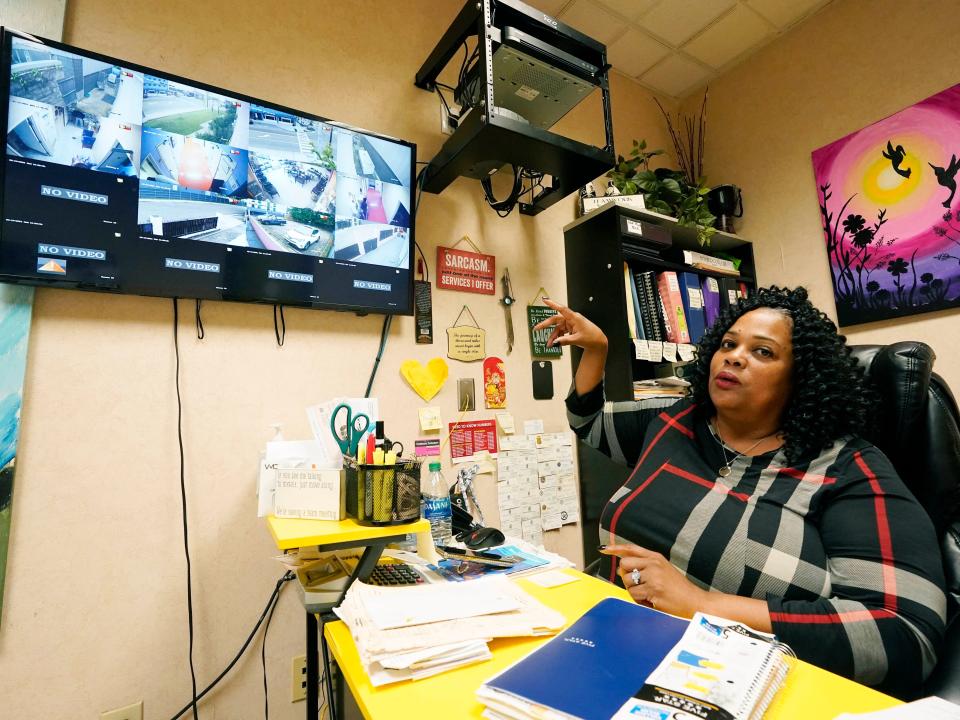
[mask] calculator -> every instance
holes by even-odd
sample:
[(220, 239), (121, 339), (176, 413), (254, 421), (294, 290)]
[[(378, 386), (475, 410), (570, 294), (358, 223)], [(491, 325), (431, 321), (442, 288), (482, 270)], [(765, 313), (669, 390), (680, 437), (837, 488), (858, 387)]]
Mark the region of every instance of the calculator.
[(382, 586), (394, 586), (424, 584), (424, 577), (410, 565), (403, 563), (390, 563), (388, 564), (378, 564), (365, 583)]

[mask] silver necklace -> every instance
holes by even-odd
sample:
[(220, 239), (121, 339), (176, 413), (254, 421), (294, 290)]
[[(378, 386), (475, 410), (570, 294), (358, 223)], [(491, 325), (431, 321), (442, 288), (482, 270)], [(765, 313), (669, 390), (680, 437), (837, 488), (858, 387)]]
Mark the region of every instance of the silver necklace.
[(775, 432), (761, 438), (746, 450), (737, 453), (732, 457), (728, 459), (725, 450), (725, 444), (715, 423), (711, 423), (711, 427), (721, 449), (725, 463), (718, 470), (719, 477), (727, 478), (732, 472), (732, 464), (740, 457), (750, 452), (762, 442), (776, 434)]

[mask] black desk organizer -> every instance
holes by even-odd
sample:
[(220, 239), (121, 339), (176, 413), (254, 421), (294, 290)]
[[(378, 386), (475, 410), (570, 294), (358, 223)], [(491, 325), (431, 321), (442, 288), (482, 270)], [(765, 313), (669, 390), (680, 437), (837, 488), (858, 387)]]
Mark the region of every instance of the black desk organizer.
[(419, 519), (421, 510), (420, 475), (421, 461), (401, 458), (393, 465), (379, 465), (357, 464), (353, 458), (344, 457), (344, 468), (346, 480), (346, 513), (360, 524), (370, 526), (386, 526), (410, 523)]

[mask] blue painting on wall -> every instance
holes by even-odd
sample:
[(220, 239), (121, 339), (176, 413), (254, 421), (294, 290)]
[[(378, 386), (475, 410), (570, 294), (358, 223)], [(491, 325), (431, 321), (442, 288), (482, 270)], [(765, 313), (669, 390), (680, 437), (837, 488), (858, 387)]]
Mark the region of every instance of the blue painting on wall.
[(12, 496), (17, 442), (19, 433), (21, 403), (33, 299), (33, 288), (14, 285), (0, 284), (0, 611), (2, 604), (12, 508)]

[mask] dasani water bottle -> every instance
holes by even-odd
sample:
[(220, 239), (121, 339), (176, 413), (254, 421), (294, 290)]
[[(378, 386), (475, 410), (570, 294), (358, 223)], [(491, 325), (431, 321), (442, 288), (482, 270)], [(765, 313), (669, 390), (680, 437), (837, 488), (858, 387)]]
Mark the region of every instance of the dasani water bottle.
[(432, 461), (429, 465), (429, 473), (423, 480), (421, 485), (422, 507), (422, 516), (430, 522), (432, 539), (435, 545), (445, 545), (450, 543), (452, 535), (452, 512), (449, 495), (449, 487), (441, 472), (441, 463)]

